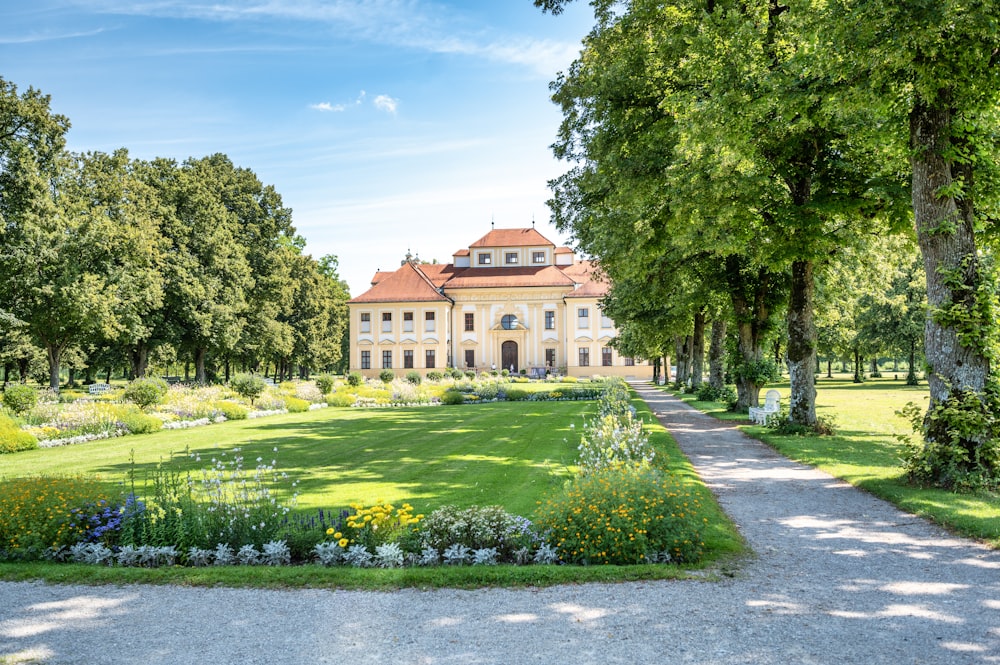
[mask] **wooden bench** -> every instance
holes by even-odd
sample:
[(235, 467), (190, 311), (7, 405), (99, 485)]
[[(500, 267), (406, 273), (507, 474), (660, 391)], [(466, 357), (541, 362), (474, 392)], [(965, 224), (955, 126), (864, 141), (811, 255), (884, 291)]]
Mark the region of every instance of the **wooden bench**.
[(749, 407), (749, 416), (751, 421), (758, 424), (765, 425), (769, 416), (778, 413), (780, 405), (780, 393), (776, 390), (772, 389), (767, 391), (763, 407)]
[(93, 383), (88, 386), (88, 393), (92, 395), (99, 395), (111, 390), (111, 386), (106, 383)]

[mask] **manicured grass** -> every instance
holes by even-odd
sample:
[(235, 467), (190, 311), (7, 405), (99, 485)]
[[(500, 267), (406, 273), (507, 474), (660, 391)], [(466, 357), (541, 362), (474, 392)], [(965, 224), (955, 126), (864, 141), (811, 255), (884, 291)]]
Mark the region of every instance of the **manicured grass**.
[[(497, 504), (514, 513), (531, 517), (540, 498), (573, 475), (581, 424), (594, 412), (594, 401), (497, 403), (451, 407), (380, 409), (329, 409), (77, 445), (5, 456), (2, 474), (7, 477), (48, 474), (98, 474), (109, 484), (121, 483), (130, 466), (127, 458), (133, 450), (138, 475), (173, 456), (172, 464), (196, 472), (216, 457), (238, 446), (252, 468), (257, 457), (278, 459), (278, 468), (298, 480), (298, 510), (339, 509), (354, 501), (370, 504), (379, 499), (412, 503), (418, 512), (427, 512), (447, 502), (458, 506)], [(707, 558), (698, 566), (608, 566), (584, 568), (572, 566), (512, 566), (385, 570), (363, 570), (309, 566), (285, 568), (176, 568), (148, 570), (40, 563), (0, 564), (0, 579), (43, 579), (51, 582), (102, 583), (138, 582), (267, 587), (315, 587), (385, 589), (403, 586), (440, 587), (517, 586), (685, 577), (692, 568), (725, 568), (729, 559), (745, 550), (741, 538), (670, 437), (641, 400), (634, 399), (662, 465), (691, 483), (701, 500)], [(183, 452), (185, 447), (202, 458), (198, 463)]]
[[(447, 502), (461, 506), (498, 503), (514, 514), (530, 514), (541, 491), (569, 477), (576, 453), (575, 446), (567, 443), (573, 423), (580, 424), (594, 402), (572, 402), (524, 402), (454, 407), (426, 407), (379, 409), (328, 409), (127, 437), (4, 456), (2, 476), (70, 474), (98, 475), (110, 484), (121, 484), (130, 470), (129, 456), (134, 452), (136, 477), (140, 478), (159, 463), (169, 461), (171, 468), (196, 474), (225, 452), (231, 460), (233, 448), (240, 448), (247, 467), (253, 469), (259, 456), (266, 462), (277, 459), (277, 468), (296, 482), (298, 510), (346, 508), (352, 501), (369, 505), (380, 499), (391, 502), (409, 501), (421, 513)], [(288, 482), (279, 496), (287, 500), (293, 490)]]
[[(900, 372), (900, 379), (872, 379), (857, 385), (848, 378), (820, 379), (817, 386), (817, 414), (834, 422), (834, 436), (781, 436), (764, 427), (749, 425), (745, 414), (726, 413), (723, 405), (694, 401), (691, 395), (681, 396), (694, 406), (720, 419), (742, 421), (741, 429), (770, 445), (786, 456), (822, 469), (896, 505), (905, 511), (924, 516), (959, 533), (985, 541), (994, 547), (1000, 548), (1000, 496), (991, 493), (957, 494), (938, 489), (914, 487), (907, 483), (900, 461), (903, 445), (895, 435), (913, 435), (909, 423), (895, 413), (910, 401), (925, 407), (927, 403), (927, 386), (904, 386)], [(785, 383), (770, 387), (778, 388), (786, 405), (790, 387)]]

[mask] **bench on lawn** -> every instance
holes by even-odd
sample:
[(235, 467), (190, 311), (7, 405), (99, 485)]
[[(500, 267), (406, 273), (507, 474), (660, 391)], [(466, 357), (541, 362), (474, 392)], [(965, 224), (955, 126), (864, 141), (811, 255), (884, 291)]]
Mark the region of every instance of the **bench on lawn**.
[(763, 425), (766, 424), (768, 417), (773, 414), (778, 413), (780, 404), (780, 393), (776, 390), (772, 389), (767, 391), (763, 407), (749, 407), (749, 417), (752, 422)]
[(106, 383), (93, 383), (88, 386), (88, 393), (92, 395), (99, 395), (111, 390), (111, 386)]

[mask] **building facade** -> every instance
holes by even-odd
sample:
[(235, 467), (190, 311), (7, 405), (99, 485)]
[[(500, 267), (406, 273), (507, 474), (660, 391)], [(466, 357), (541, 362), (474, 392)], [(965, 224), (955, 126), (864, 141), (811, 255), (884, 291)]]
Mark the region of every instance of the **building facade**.
[(369, 290), (350, 301), (350, 369), (371, 377), (388, 368), (402, 376), (413, 369), (424, 376), (429, 371), (453, 367), (483, 371), (506, 369), (536, 375), (545, 371), (579, 377), (592, 375), (652, 378), (652, 367), (644, 361), (620, 356), (609, 344), (616, 334), (615, 323), (601, 313), (599, 302), (607, 290), (588, 261), (578, 261), (570, 249), (557, 247), (533, 229), (496, 229), (454, 254), (452, 264), (421, 264), (407, 258), (395, 272), (376, 272)]

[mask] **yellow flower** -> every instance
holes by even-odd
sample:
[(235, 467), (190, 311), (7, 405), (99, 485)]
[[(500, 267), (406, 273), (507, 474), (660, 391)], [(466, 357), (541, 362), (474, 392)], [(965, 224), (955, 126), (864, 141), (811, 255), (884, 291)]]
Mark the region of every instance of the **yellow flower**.
[(347, 538), (342, 538), (338, 541), (338, 545), (342, 548), (346, 548), (349, 542)]
[[(333, 532), (333, 537), (336, 539), (340, 539), (343, 537), (341, 532), (335, 532), (334, 534)], [(333, 531), (332, 527), (329, 531)]]
[(334, 529), (331, 527), (326, 530), (326, 535), (334, 535)]

